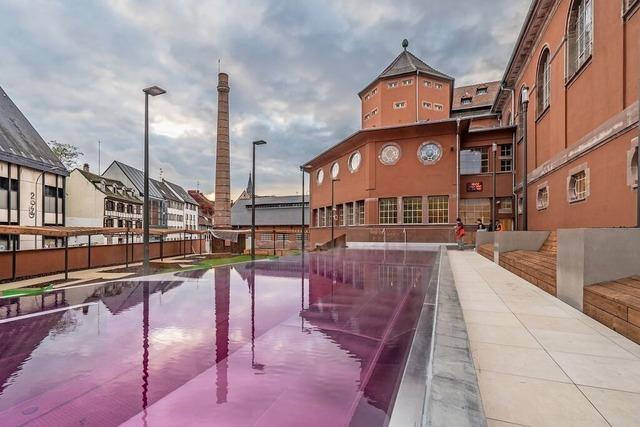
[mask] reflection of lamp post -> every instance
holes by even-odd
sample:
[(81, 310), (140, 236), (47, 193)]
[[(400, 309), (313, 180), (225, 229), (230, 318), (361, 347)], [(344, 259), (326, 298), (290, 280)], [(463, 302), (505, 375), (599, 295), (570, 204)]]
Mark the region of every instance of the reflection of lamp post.
[(331, 203), (332, 207), (331, 216), (331, 246), (333, 250), (335, 248), (334, 233), (334, 228), (336, 212), (335, 204), (334, 191), (334, 184), (339, 181), (341, 180), (334, 178), (332, 178), (331, 183)]
[(299, 166), (302, 173), (302, 185), (301, 189), (302, 199), (301, 216), (302, 214), (301, 229), (302, 230), (301, 247), (302, 253), (304, 253), (305, 247), (305, 166)]
[(144, 182), (143, 209), (144, 213), (143, 222), (143, 271), (145, 275), (149, 273), (149, 224), (150, 220), (149, 199), (149, 137), (148, 100), (149, 96), (157, 96), (166, 93), (165, 90), (157, 86), (152, 86), (142, 90), (144, 91), (145, 97), (144, 150)]
[(492, 144), (493, 158), (493, 183), (492, 188), (493, 186), (492, 209), (492, 231), (497, 231), (496, 228), (496, 181), (497, 159), (497, 145), (495, 142)]
[(251, 208), (252, 212), (251, 233), (251, 260), (255, 262), (255, 185), (256, 181), (255, 166), (255, 161), (256, 145), (265, 145), (267, 141), (259, 140), (253, 142), (252, 145), (253, 150), (252, 157), (252, 183), (251, 194), (252, 201)]
[(523, 154), (522, 197), (522, 230), (526, 232), (528, 228), (527, 223), (527, 146), (527, 118), (529, 98), (529, 88), (525, 85), (522, 89), (521, 96), (523, 120), (523, 138), (522, 142), (523, 148)]

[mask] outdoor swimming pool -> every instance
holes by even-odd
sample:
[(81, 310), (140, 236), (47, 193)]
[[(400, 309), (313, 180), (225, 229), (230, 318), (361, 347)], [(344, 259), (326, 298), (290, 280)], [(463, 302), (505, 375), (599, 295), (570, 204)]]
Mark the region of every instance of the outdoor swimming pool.
[(343, 250), (281, 259), (212, 269), (163, 274), (134, 280), (72, 288), (47, 295), (2, 300), (0, 308), (0, 425), (112, 425), (321, 426), (383, 426), (388, 422), (426, 294), (432, 291), (438, 251)]

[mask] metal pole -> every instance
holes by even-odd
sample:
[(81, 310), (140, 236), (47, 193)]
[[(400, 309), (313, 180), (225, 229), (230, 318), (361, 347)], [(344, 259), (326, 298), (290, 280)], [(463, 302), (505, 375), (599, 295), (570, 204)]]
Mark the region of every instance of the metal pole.
[(331, 220), (331, 248), (333, 249), (335, 248), (334, 235), (334, 222), (335, 206), (334, 193), (334, 189), (335, 179), (332, 179), (331, 182), (331, 216), (330, 214)]
[(527, 194), (528, 190), (527, 185), (527, 159), (528, 155), (527, 142), (527, 130), (528, 98), (528, 88), (523, 88), (523, 100), (522, 104), (523, 110), (523, 161), (522, 169), (523, 167), (522, 184), (522, 231), (528, 231), (527, 218)]
[(256, 145), (252, 143), (252, 182), (251, 197), (252, 201), (251, 208), (252, 212), (251, 213), (251, 260), (255, 262), (255, 199), (255, 183), (256, 179), (255, 172), (255, 159)]
[(276, 253), (276, 232), (274, 228), (273, 230), (273, 254), (275, 257)]
[(145, 92), (145, 112), (144, 135), (144, 183), (143, 206), (143, 272), (145, 275), (149, 273), (149, 225), (150, 221), (149, 198), (149, 142), (148, 105), (149, 93)]
[(18, 235), (12, 235), (12, 240), (13, 244), (12, 251), (12, 280), (16, 280), (16, 253), (17, 239)]
[(304, 168), (300, 166), (300, 169), (302, 173), (302, 192), (301, 190), (302, 198), (302, 212), (301, 233), (302, 231), (301, 237), (302, 235), (301, 242), (301, 249), (303, 253), (305, 249), (305, 175)]
[(163, 260), (163, 248), (164, 236), (162, 235), (160, 235), (160, 259)]
[(65, 281), (68, 280), (68, 236), (64, 238), (65, 240)]
[[(127, 269), (128, 267), (128, 263), (129, 259), (128, 252), (129, 248), (128, 241), (128, 233), (125, 233), (125, 265)], [(144, 270), (146, 275), (148, 270)], [(149, 268), (147, 267), (146, 267), (147, 269)], [(145, 268), (144, 266), (143, 269)]]
[(638, 84), (638, 91), (639, 95), (638, 104), (638, 136), (636, 152), (637, 157), (636, 167), (637, 165), (637, 185), (636, 189), (637, 201), (637, 225), (636, 223), (637, 228), (640, 228), (640, 78)]
[(492, 150), (493, 148), (493, 183), (492, 212), (492, 231), (497, 231), (496, 228), (496, 182), (497, 160), (497, 144), (493, 142)]
[(88, 267), (86, 268), (90, 269), (91, 267), (91, 235), (88, 235)]

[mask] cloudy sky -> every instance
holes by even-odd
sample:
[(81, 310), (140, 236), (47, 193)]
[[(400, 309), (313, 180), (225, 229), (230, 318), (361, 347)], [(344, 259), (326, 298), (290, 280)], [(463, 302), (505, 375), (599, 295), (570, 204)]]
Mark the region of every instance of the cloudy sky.
[(157, 83), (169, 92), (151, 100), (151, 167), (154, 178), (162, 168), (164, 177), (191, 189), (198, 185), (205, 194), (213, 191), (217, 98), (216, 91), (218, 58), (224, 71), (230, 74), (231, 102), (232, 198), (245, 186), (251, 166), (251, 140), (264, 139), (270, 143), (259, 151), (257, 192), (261, 194), (292, 194), (300, 191), (298, 166), (359, 128), (358, 92), (399, 54), (403, 37), (410, 40), (409, 50), (434, 67), (456, 78), (457, 85), (500, 79), (531, 0), (254, 0), (215, 1), (201, 0), (111, 0), (99, 1), (1, 0), (0, 5), (0, 84), (45, 139), (78, 145), (94, 171), (98, 169), (98, 140), (102, 141), (102, 171), (114, 158), (138, 167), (142, 166), (144, 100), (141, 88)]

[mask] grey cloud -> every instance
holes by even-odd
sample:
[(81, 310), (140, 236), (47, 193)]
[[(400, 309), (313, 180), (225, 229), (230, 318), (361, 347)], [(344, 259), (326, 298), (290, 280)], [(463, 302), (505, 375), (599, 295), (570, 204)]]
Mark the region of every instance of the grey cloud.
[(93, 167), (97, 168), (97, 139), (102, 141), (102, 169), (115, 158), (139, 167), (142, 163), (143, 86), (156, 83), (168, 89), (168, 94), (151, 100), (153, 177), (162, 169), (165, 177), (192, 189), (198, 182), (205, 193), (213, 192), (217, 60), (221, 57), (223, 70), (230, 73), (231, 87), (232, 194), (238, 194), (246, 184), (251, 158), (251, 141), (258, 137), (270, 142), (259, 150), (259, 192), (266, 194), (299, 192), (299, 165), (359, 128), (359, 106), (356, 94), (378, 74), (399, 52), (402, 38), (410, 38), (410, 50), (440, 70), (456, 77), (458, 85), (500, 78), (525, 13), (529, 0), (473, 0), (319, 1), (201, 1), (197, 0), (146, 2), (127, 0), (96, 2), (10, 1), (0, 3), (0, 36), (3, 42), (0, 82), (45, 138), (77, 144)]

